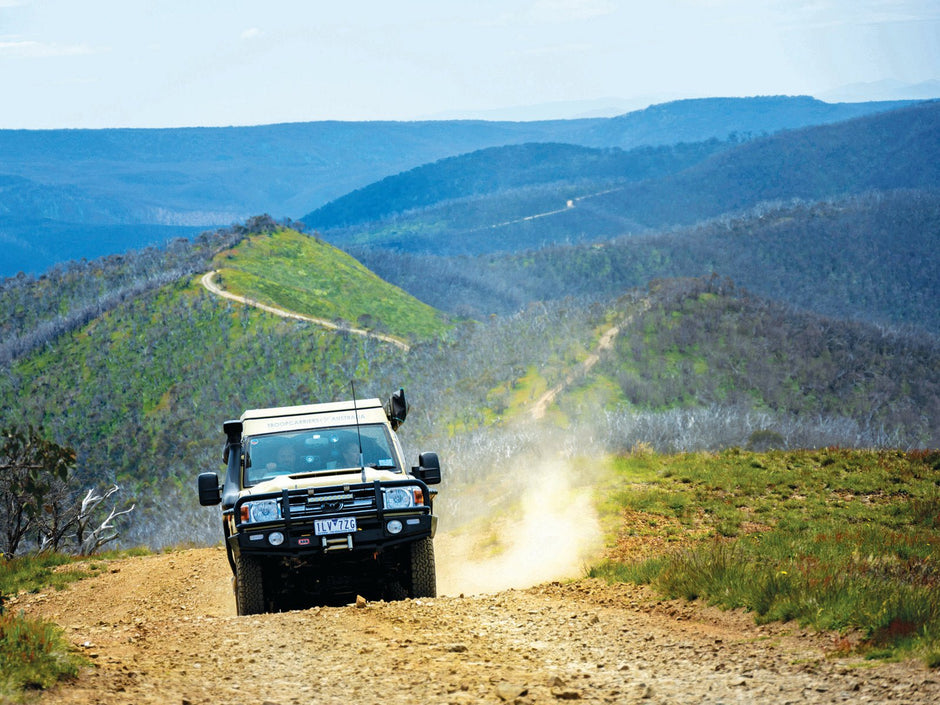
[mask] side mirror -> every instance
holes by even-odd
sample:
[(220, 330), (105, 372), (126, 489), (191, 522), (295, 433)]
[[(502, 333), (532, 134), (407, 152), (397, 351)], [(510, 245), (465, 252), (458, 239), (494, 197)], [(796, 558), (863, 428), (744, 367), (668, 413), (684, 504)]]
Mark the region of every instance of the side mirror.
[(198, 477), (198, 485), (199, 503), (203, 506), (210, 506), (219, 504), (221, 501), (221, 489), (219, 485), (218, 476), (214, 473), (201, 473)]
[(441, 483), (441, 470), (439, 460), (437, 454), (432, 452), (426, 452), (419, 455), (418, 467), (412, 467), (412, 474), (429, 485)]

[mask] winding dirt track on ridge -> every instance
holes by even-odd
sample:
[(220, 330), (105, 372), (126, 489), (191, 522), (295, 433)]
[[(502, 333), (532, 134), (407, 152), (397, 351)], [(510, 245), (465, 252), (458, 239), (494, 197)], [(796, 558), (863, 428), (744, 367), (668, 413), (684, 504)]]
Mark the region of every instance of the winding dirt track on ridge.
[(533, 404), (531, 414), (533, 419), (538, 420), (544, 417), (548, 408), (562, 391), (577, 379), (586, 376), (599, 360), (602, 353), (612, 348), (614, 341), (621, 331), (630, 325), (636, 316), (648, 310), (651, 304), (649, 299), (645, 298), (639, 302), (638, 309), (624, 318), (619, 325), (610, 328), (601, 335), (596, 350), (585, 358), (578, 367), (568, 374), (563, 382), (548, 390)]
[(576, 206), (579, 202), (600, 196), (624, 190), (622, 186), (576, 197), (567, 200), (564, 206), (555, 209), (513, 219), (508, 221), (504, 221), (487, 226), (475, 228), (468, 232), (477, 232), (495, 229), (516, 224), (540, 219), (556, 215), (567, 212)]
[[(586, 580), (476, 595), (451, 594), (435, 598), (308, 609), (277, 614), (235, 617), (225, 551), (220, 546), (113, 561), (101, 575), (72, 584), (67, 590), (19, 596), (13, 608), (55, 620), (92, 664), (77, 680), (36, 696), (41, 704), (280, 705), (315, 703), (372, 703), (386, 705), (422, 703), (554, 703), (570, 700), (585, 703), (940, 703), (940, 675), (915, 662), (879, 663), (835, 652), (841, 642), (830, 635), (807, 634), (792, 625), (755, 626), (749, 615), (654, 598), (646, 588)], [(438, 572), (446, 579), (446, 559)]]
[(371, 338), (392, 344), (407, 352), (411, 347), (402, 340), (398, 338), (365, 330), (341, 325), (327, 319), (312, 317), (260, 303), (249, 298), (231, 293), (221, 288), (213, 279), (219, 270), (213, 270), (201, 276), (201, 284), (208, 291), (213, 294), (239, 303), (257, 308), (281, 317), (310, 322), (331, 329)]

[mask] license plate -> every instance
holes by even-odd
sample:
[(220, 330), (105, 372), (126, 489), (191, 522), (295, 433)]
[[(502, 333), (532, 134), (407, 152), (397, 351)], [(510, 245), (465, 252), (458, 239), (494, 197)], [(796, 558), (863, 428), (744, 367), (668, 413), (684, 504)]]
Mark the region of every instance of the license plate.
[(315, 533), (318, 535), (343, 534), (354, 533), (357, 529), (356, 518), (352, 517), (341, 518), (321, 519), (315, 520)]

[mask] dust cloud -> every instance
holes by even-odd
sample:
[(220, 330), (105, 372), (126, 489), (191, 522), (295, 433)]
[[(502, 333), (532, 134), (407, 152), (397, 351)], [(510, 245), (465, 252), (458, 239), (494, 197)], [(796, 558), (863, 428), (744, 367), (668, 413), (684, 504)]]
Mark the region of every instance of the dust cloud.
[(592, 502), (590, 485), (578, 487), (576, 472), (568, 461), (542, 459), (535, 463), (520, 465), (520, 476), (527, 478), (522, 486), (511, 487), (486, 503), (484, 514), (457, 528), (438, 532), (435, 544), (439, 595), (449, 595), (489, 593), (511, 588), (525, 588), (542, 582), (582, 576), (585, 568), (599, 553), (603, 544), (599, 521)]

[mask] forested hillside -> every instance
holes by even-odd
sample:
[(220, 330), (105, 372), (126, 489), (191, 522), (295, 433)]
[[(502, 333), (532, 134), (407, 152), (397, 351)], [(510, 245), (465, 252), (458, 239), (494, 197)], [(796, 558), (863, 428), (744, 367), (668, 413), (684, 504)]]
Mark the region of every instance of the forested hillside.
[[(383, 342), (281, 317), (213, 296), (200, 285), (198, 276), (188, 275), (123, 300), (82, 325), (5, 364), (0, 387), (4, 426), (33, 424), (78, 451), (78, 477), (84, 487), (118, 483), (124, 501), (137, 503), (125, 541), (157, 544), (216, 538), (215, 516), (197, 508), (192, 483), (197, 471), (219, 469), (222, 421), (252, 407), (346, 398), (352, 378), (363, 396), (381, 396), (400, 385), (408, 389), (414, 410), (402, 432), (409, 458), (420, 450), (437, 449), (446, 460), (451, 488), (497, 472), (521, 453), (618, 451), (642, 441), (663, 449), (707, 448), (769, 440), (782, 445), (936, 445), (938, 391), (928, 373), (940, 366), (938, 344), (787, 310), (749, 296), (717, 278), (660, 284), (617, 298), (536, 303), (513, 315), (466, 322), (404, 350)], [(536, 399), (558, 384), (560, 392), (544, 422), (534, 423), (530, 409)], [(612, 327), (614, 346), (593, 369), (582, 366)], [(237, 261), (271, 234), (220, 252), (220, 261)], [(458, 492), (444, 499), (455, 513), (462, 500)], [(327, 256), (314, 240), (313, 257)]]
[(407, 211), (426, 207), (442, 202), (549, 184), (577, 183), (580, 188), (603, 189), (615, 183), (640, 181), (678, 172), (731, 145), (716, 140), (706, 142), (639, 148), (626, 152), (618, 148), (596, 149), (563, 144), (541, 143), (495, 147), (438, 161), (380, 181), (346, 195), (304, 216), (303, 221), (311, 230), (330, 230), (388, 218)]
[(940, 435), (931, 419), (940, 419), (940, 381), (934, 373), (940, 363), (940, 347), (935, 341), (892, 333), (860, 324), (850, 324), (802, 313), (736, 292), (732, 286), (717, 280), (693, 280), (687, 283), (663, 283), (661, 296), (631, 325), (631, 334), (618, 337), (615, 352), (599, 365), (598, 376), (614, 381), (627, 405), (645, 409), (717, 405), (770, 411), (783, 417), (850, 418), (864, 430), (889, 432), (903, 428), (915, 444), (933, 447), (940, 443)]
[(142, 524), (128, 539), (144, 542), (156, 527), (169, 542), (184, 540), (195, 531), (191, 522), (209, 520), (205, 513), (196, 515), (192, 497), (192, 479), (196, 470), (217, 468), (221, 422), (246, 408), (332, 398), (343, 395), (350, 379), (366, 376), (385, 357), (401, 360), (397, 347), (296, 320), (291, 321), (213, 296), (200, 285), (198, 276), (186, 275), (118, 303), (79, 328), (61, 335), (42, 348), (5, 365), (0, 392), (5, 411), (2, 426), (32, 423), (78, 451), (78, 480), (87, 487), (115, 483), (122, 487), (125, 499), (135, 501)]
[(38, 347), (53, 344), (58, 336), (75, 329), (122, 303), (183, 276), (207, 269), (212, 258), (219, 249), (243, 236), (250, 229), (240, 226), (229, 230), (204, 233), (193, 240), (177, 239), (160, 248), (152, 247), (89, 261), (70, 261), (54, 267), (37, 277), (22, 274), (3, 280), (0, 290), (0, 365)]
[[(481, 316), (514, 312), (531, 300), (555, 300), (568, 297), (599, 301), (660, 277), (700, 277), (717, 273), (756, 294), (829, 316), (895, 326), (909, 326), (940, 336), (940, 256), (937, 244), (940, 231), (940, 191), (892, 191), (817, 202), (765, 204), (737, 217), (726, 216), (692, 227), (641, 236), (625, 236), (602, 243), (548, 247), (516, 255), (461, 257), (404, 254), (377, 248), (355, 248), (355, 255), (382, 276), (434, 306), (459, 315)], [(430, 269), (442, 274), (431, 279), (422, 275)]]
[[(450, 346), (416, 348), (410, 357), (431, 356), (419, 366), (437, 373), (411, 382), (416, 395), (431, 405), (432, 419), (453, 419), (459, 432), (447, 441), (465, 472), (494, 466), (486, 455), (545, 453), (552, 449), (584, 454), (628, 450), (634, 443), (647, 443), (662, 451), (716, 449), (759, 441), (765, 431), (777, 447), (862, 446), (936, 447), (940, 393), (931, 371), (940, 366), (940, 344), (936, 341), (804, 313), (752, 296), (719, 277), (663, 280), (601, 305), (565, 300), (531, 306), (515, 314), (461, 329)], [(551, 430), (547, 434), (528, 423), (532, 402), (561, 382), (564, 388), (547, 417)], [(603, 334), (616, 326), (615, 346), (587, 373), (576, 371)]]

